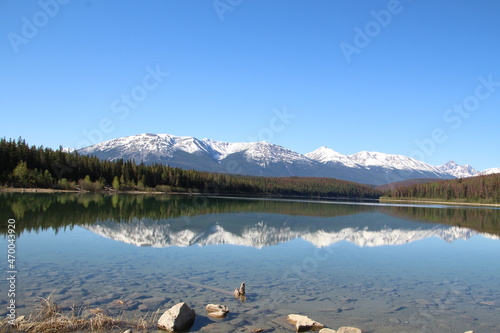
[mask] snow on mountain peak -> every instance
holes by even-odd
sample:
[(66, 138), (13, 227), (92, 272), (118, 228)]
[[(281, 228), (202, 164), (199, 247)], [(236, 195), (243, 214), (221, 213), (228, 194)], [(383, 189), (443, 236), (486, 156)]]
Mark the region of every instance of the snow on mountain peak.
[(184, 152), (190, 154), (206, 154), (215, 161), (219, 161), (232, 154), (239, 153), (243, 153), (248, 161), (254, 161), (264, 168), (270, 163), (284, 162), (289, 163), (297, 161), (308, 163), (309, 161), (305, 156), (280, 146), (263, 141), (255, 142), (241, 142), (233, 143), (218, 141), (210, 139), (204, 139), (200, 140), (194, 137), (180, 136), (175, 136), (167, 134), (155, 134), (146, 133), (137, 135), (109, 140), (92, 146), (81, 149), (79, 152), (85, 155), (94, 154), (97, 152), (106, 153), (112, 150), (119, 151), (121, 155), (129, 156), (138, 161), (149, 162), (162, 157), (172, 158), (175, 152)]
[(364, 151), (348, 156), (355, 162), (364, 166), (374, 166), (389, 167), (397, 169), (417, 169), (429, 171), (434, 172), (438, 171), (435, 167), (428, 164), (403, 155), (399, 155), (376, 152)]
[(478, 174), (480, 175), (485, 175), (496, 174), (500, 173), (500, 167), (495, 167), (497, 168), (490, 168), (483, 171)]
[(438, 167), (439, 171), (445, 172), (453, 176), (458, 178), (462, 178), (474, 176), (478, 174), (478, 171), (476, 170), (468, 164), (464, 165), (460, 165), (456, 162), (452, 160)]
[(314, 151), (306, 154), (305, 156), (306, 156), (312, 159), (322, 162), (337, 161), (338, 159), (345, 158), (346, 156), (342, 154), (337, 152), (332, 149), (325, 146), (322, 146)]
[(440, 170), (433, 166), (428, 164), (403, 155), (386, 154), (386, 153), (367, 151), (362, 151), (352, 155), (344, 155), (326, 147), (322, 147), (312, 152), (305, 155), (306, 156), (321, 163), (338, 162), (350, 167), (364, 167), (368, 168), (373, 166), (393, 169), (406, 170), (412, 169), (425, 171), (437, 174), (440, 174)]
[[(200, 140), (195, 137), (145, 133), (137, 135), (113, 139), (78, 150), (81, 155), (93, 155), (106, 160), (126, 159), (147, 164), (160, 163), (182, 168), (190, 168), (203, 171), (238, 173), (263, 176), (279, 176), (330, 177), (365, 183), (381, 185), (390, 181), (417, 178), (437, 178), (446, 179), (456, 177), (467, 177), (480, 174), (469, 165), (459, 165), (452, 160), (439, 168), (406, 156), (369, 151), (363, 151), (350, 155), (345, 155), (324, 146), (304, 155), (281, 146), (263, 141), (255, 142), (238, 142), (234, 143), (213, 140), (207, 138)], [(498, 173), (500, 168), (485, 170), (482, 174)], [(237, 167), (233, 167), (236, 162)]]
[(332, 149), (325, 146), (323, 146), (310, 153), (305, 154), (306, 157), (324, 164), (329, 163), (340, 163), (345, 165), (351, 167), (359, 168), (359, 166), (355, 163), (347, 156), (340, 153)]

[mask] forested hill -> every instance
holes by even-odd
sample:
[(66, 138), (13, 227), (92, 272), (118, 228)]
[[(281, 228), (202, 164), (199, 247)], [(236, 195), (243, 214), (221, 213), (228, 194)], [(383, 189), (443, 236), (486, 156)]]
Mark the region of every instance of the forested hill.
[(64, 152), (62, 148), (55, 150), (49, 148), (30, 146), (21, 138), (16, 140), (0, 139), (0, 185), (7, 187), (33, 187), (63, 189), (78, 189), (90, 191), (99, 191), (107, 187), (117, 190), (154, 190), (164, 192), (190, 192), (212, 194), (222, 194), (226, 193), (239, 194), (309, 196), (348, 198), (378, 198), (382, 193), (370, 186), (331, 178), (269, 177), (231, 175), (180, 169), (159, 164), (148, 165), (122, 160), (109, 161), (90, 156), (82, 156), (75, 152), (71, 153)]
[(496, 204), (500, 204), (500, 174), (487, 175), (465, 178), (461, 178), (436, 182), (422, 183), (403, 186), (397, 186), (388, 191), (387, 195), (393, 198), (400, 199), (427, 199), (462, 202), (476, 202)]

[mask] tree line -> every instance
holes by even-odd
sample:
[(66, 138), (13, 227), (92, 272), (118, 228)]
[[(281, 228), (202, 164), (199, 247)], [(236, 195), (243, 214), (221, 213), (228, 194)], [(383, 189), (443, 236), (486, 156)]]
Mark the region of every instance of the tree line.
[(65, 152), (62, 147), (56, 150), (49, 148), (29, 146), (23, 138), (16, 140), (2, 138), (0, 142), (0, 184), (6, 187), (20, 187), (66, 189), (75, 189), (89, 191), (100, 191), (104, 189), (119, 191), (128, 190), (171, 192), (187, 192), (211, 194), (222, 194), (226, 193), (239, 194), (308, 196), (346, 198), (378, 198), (382, 193), (370, 186), (331, 178), (297, 177), (270, 177), (248, 176), (214, 173), (182, 169), (160, 164), (152, 164), (136, 163), (132, 160), (101, 160), (94, 156), (81, 155), (76, 152)]
[(386, 195), (390, 197), (397, 198), (437, 199), (445, 201), (495, 203), (500, 203), (500, 174), (487, 175), (465, 178), (461, 178), (442, 181), (416, 184), (402, 186), (398, 186), (390, 190)]

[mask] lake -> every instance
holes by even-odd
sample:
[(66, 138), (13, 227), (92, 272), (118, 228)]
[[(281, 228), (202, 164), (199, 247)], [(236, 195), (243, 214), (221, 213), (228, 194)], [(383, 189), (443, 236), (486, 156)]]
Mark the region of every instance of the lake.
[[(28, 315), (44, 297), (52, 296), (63, 310), (80, 307), (101, 308), (116, 316), (135, 317), (160, 309), (165, 310), (182, 300), (197, 311), (197, 317), (190, 332), (249, 332), (260, 327), (266, 332), (293, 332), (295, 328), (284, 320), (285, 315), (296, 313), (306, 315), (333, 329), (343, 326), (355, 326), (366, 332), (500, 332), (500, 209), (430, 205), (398, 205), (367, 203), (183, 196), (72, 194), (0, 194), (1, 253), (7, 253), (7, 219), (15, 219), (17, 236), (16, 251), (16, 302), (19, 315)], [(204, 308), (209, 302), (228, 305), (230, 312), (225, 319), (209, 319)], [(8, 282), (2, 277), (0, 285), (2, 291), (0, 315), (6, 316)], [(247, 284), (246, 302), (235, 299), (231, 293), (242, 281)], [(2, 271), (7, 278), (8, 264), (4, 255)]]

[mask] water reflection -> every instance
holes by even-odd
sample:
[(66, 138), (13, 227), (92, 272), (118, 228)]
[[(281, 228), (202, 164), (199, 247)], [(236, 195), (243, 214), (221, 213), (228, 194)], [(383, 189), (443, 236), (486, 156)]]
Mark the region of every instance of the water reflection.
[[(3, 194), (0, 199), (0, 211), (2, 215), (22, 220), (18, 227), (18, 236), (25, 232), (52, 229), (57, 233), (61, 229), (83, 226), (97, 234), (134, 245), (159, 247), (224, 244), (242, 245), (260, 248), (301, 238), (318, 247), (324, 247), (340, 241), (348, 241), (360, 246), (399, 245), (430, 237), (437, 237), (449, 242), (459, 239), (468, 239), (478, 233), (495, 238), (500, 235), (500, 210), (463, 207), (434, 208), (430, 207), (340, 204), (282, 200), (254, 200), (175, 195), (171, 196), (77, 194), (76, 194)], [(4, 223), (0, 230), (5, 234), (7, 229)]]

